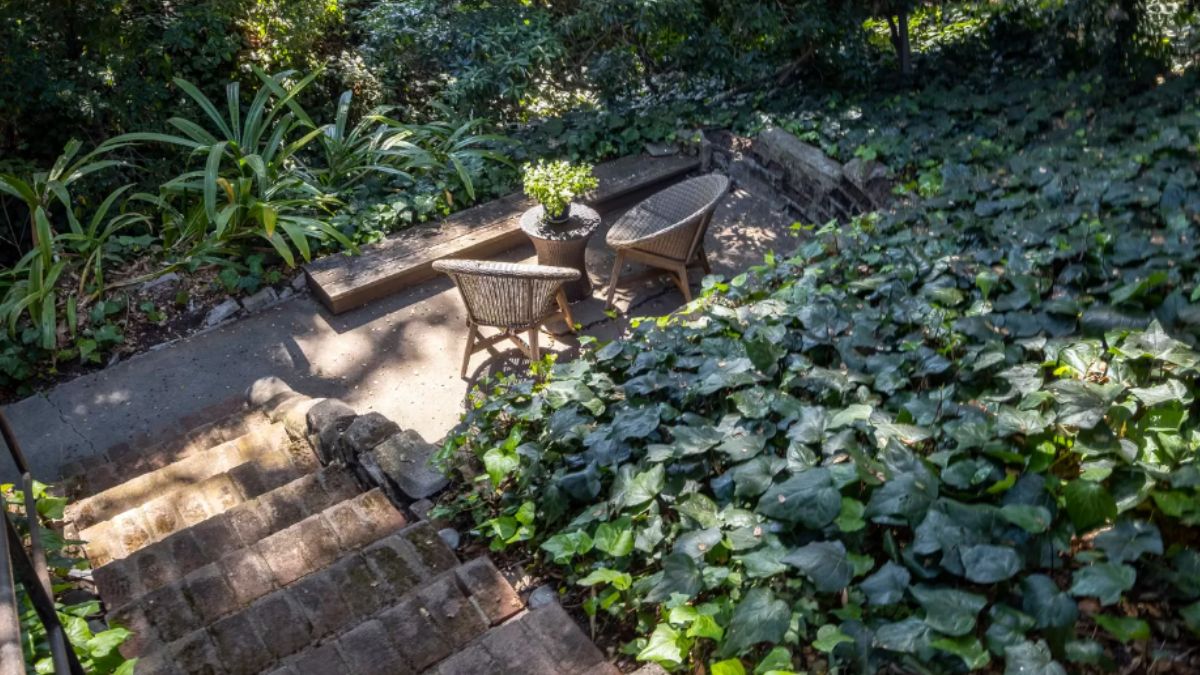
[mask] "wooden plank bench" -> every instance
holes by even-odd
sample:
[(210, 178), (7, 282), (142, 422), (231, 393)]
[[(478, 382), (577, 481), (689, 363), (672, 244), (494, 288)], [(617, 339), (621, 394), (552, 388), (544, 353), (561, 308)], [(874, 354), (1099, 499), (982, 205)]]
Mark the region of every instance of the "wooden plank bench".
[[(305, 266), (308, 284), (316, 297), (335, 315), (385, 297), (434, 277), (433, 262), (443, 258), (489, 258), (519, 245), (526, 240), (519, 228), (520, 215), (533, 204), (523, 194), (516, 193), (459, 212), (441, 221), (412, 227), (378, 243), (364, 248), (359, 256), (337, 254), (318, 259)], [(630, 156), (597, 165), (595, 171), (600, 186), (583, 200), (603, 214), (667, 186), (699, 168), (699, 160), (693, 157), (675, 156), (668, 157)]]

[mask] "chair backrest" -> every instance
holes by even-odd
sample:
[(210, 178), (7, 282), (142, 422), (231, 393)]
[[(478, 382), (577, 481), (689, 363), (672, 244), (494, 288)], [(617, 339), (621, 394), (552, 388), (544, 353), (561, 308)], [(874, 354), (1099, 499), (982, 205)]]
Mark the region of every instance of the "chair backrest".
[(692, 219), (701, 217), (713, 209), (729, 187), (729, 179), (723, 175), (714, 173), (688, 179), (654, 194), (642, 202), (638, 207), (672, 222), (688, 221)]
[(571, 268), (471, 260), (446, 259), (434, 262), (434, 269), (450, 276), (459, 290), (471, 320), (478, 325), (514, 329), (525, 329), (536, 325), (555, 312), (555, 295), (564, 282), (577, 280), (581, 273)]

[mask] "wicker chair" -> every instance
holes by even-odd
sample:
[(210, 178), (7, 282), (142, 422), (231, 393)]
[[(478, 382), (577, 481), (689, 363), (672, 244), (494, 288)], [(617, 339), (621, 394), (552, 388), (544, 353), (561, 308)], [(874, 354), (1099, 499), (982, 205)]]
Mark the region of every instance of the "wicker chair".
[(607, 294), (606, 307), (611, 309), (622, 266), (629, 259), (669, 271), (687, 302), (692, 300), (686, 269), (693, 264), (699, 264), (707, 274), (711, 271), (703, 245), (705, 234), (715, 208), (729, 186), (729, 179), (719, 174), (710, 174), (686, 180), (653, 195), (624, 214), (608, 231), (606, 242), (617, 253)]
[[(465, 378), (471, 355), (484, 349), (497, 356), (494, 345), (506, 339), (512, 340), (533, 362), (539, 360), (538, 331), (545, 322), (561, 314), (570, 330), (574, 331), (573, 319), (562, 287), (564, 283), (577, 280), (581, 274), (575, 269), (559, 267), (467, 260), (448, 259), (434, 262), (434, 269), (451, 277), (459, 290), (467, 310), (469, 331), (460, 375)], [(484, 326), (500, 329), (500, 333), (486, 338), (479, 329)], [(517, 336), (521, 332), (528, 332), (528, 345)]]

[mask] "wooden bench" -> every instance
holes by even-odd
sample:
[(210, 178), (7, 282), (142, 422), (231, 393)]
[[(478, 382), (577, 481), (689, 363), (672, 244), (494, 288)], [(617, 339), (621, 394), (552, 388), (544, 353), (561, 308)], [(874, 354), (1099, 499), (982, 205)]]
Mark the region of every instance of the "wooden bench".
[[(527, 240), (519, 228), (519, 217), (533, 203), (521, 193), (515, 193), (459, 212), (441, 221), (412, 227), (364, 249), (359, 256), (337, 254), (318, 259), (305, 266), (308, 284), (316, 297), (335, 315), (390, 295), (435, 277), (432, 262), (445, 258), (489, 258), (519, 245)], [(633, 202), (678, 180), (699, 168), (698, 158), (677, 156), (654, 158), (647, 156), (630, 156), (597, 165), (595, 171), (600, 186), (583, 200), (602, 214)]]

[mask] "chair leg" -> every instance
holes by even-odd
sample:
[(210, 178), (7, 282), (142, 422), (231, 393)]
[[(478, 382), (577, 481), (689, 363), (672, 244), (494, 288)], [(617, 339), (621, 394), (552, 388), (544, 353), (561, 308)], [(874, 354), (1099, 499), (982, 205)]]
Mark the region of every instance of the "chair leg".
[(536, 327), (529, 330), (529, 338), (530, 358), (532, 362), (537, 362), (540, 360), (539, 339), (539, 329)]
[(472, 354), (476, 336), (476, 329), (473, 325), (469, 325), (468, 334), (460, 374), (461, 378), (466, 378), (470, 360)]
[(576, 332), (573, 316), (564, 290), (561, 287), (556, 294), (556, 299), (565, 321), (569, 332), (574, 333)]
[(702, 243), (698, 251), (699, 261), (705, 274), (711, 274), (712, 272), (710, 264), (705, 250)]
[(692, 297), (690, 290), (687, 270), (686, 266), (682, 265), (671, 272), (686, 302), (691, 303)]
[(613, 307), (613, 302), (618, 281), (623, 262), (623, 254), (618, 250), (615, 260), (613, 269), (611, 274), (605, 307), (606, 310), (611, 310)]

